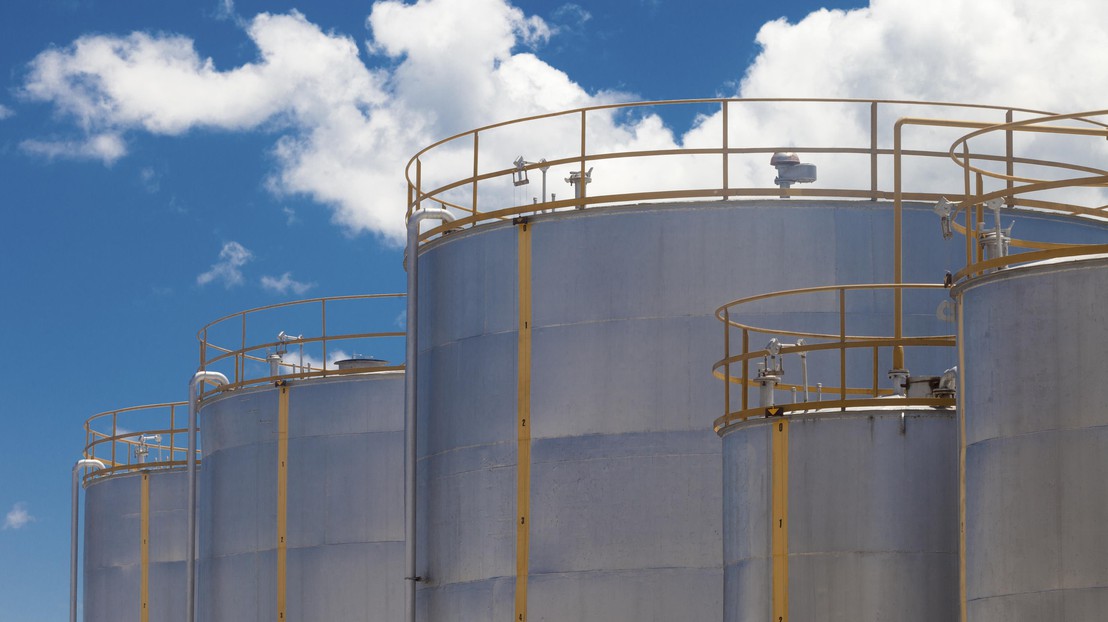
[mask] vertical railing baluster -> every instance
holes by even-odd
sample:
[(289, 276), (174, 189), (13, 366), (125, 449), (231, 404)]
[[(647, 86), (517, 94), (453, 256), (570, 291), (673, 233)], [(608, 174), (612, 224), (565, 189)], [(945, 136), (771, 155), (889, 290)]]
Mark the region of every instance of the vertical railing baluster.
[[(846, 319), (845, 288), (838, 288), (839, 304), (839, 320), (840, 366), (840, 400), (845, 401), (847, 396), (846, 359)], [(845, 406), (841, 409), (845, 411)]]
[(871, 103), (870, 120), (870, 162), (871, 182), (870, 186), (872, 195), (871, 200), (875, 202), (878, 198), (878, 102), (875, 101)]

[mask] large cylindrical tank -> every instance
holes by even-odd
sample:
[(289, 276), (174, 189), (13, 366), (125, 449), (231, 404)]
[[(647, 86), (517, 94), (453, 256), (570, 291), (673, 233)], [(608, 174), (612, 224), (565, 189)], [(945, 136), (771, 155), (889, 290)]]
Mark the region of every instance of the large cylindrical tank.
[[(187, 508), (187, 479), (183, 471), (160, 469), (134, 472), (91, 479), (85, 491), (84, 545), (84, 621), (89, 622), (136, 622), (142, 619), (143, 595), (142, 584), (146, 582), (146, 604), (151, 622), (184, 622), (184, 599)], [(144, 532), (149, 540), (146, 567), (142, 562), (142, 543)]]
[(778, 619), (854, 622), (858, 620), (924, 622), (957, 619), (958, 544), (957, 431), (954, 410), (915, 407), (881, 408), (827, 412), (793, 413), (785, 416), (753, 419), (723, 427), (724, 501), (725, 622), (759, 622)]
[(960, 337), (964, 358), (966, 577), (967, 615), (970, 622), (1086, 621), (1103, 619), (1108, 608), (1108, 392), (1104, 376), (1108, 330), (1104, 307), (1108, 288), (1108, 259), (1098, 258), (1041, 263), (1003, 270), (971, 280), (956, 290), (962, 313)]
[[(287, 380), (282, 388), (272, 385), (230, 391), (205, 401), (200, 411), (203, 457), (199, 511), (200, 546), (198, 615), (201, 620), (275, 620), (282, 599), (287, 620), (340, 620), (395, 621), (403, 616), (404, 573), (403, 466), (403, 372), (385, 371), (326, 378)], [(287, 424), (287, 447), (282, 449), (279, 436), (284, 416)], [(278, 553), (284, 537), (285, 563)]]
[[(708, 368), (722, 354), (719, 326), (711, 314), (720, 302), (744, 295), (818, 285), (892, 282), (892, 207), (886, 202), (794, 201), (657, 204), (560, 212), (459, 230), (422, 246), (420, 255), (419, 388), (421, 508), (420, 605), (428, 621), (517, 618), (524, 609), (529, 620), (584, 619), (721, 619), (723, 611), (722, 470), (719, 441), (709, 427), (723, 401)], [(942, 241), (931, 205), (907, 205), (904, 214), (904, 282), (940, 282), (944, 271), (964, 262), (964, 244)], [(1028, 217), (1019, 224), (1029, 236), (1068, 226), (1059, 219)], [(921, 316), (935, 321), (934, 309), (924, 309)], [(911, 369), (915, 373), (942, 373), (937, 369)]]

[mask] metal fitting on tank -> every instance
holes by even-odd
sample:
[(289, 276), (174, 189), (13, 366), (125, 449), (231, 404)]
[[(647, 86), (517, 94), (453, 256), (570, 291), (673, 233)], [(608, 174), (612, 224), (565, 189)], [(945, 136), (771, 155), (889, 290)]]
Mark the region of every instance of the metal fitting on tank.
[(909, 372), (906, 368), (904, 362), (904, 352), (902, 346), (896, 346), (893, 351), (893, 369), (889, 370), (888, 377), (892, 382), (895, 395), (899, 397), (906, 397), (909, 381)]
[(781, 198), (790, 198), (786, 191), (795, 183), (811, 183), (817, 180), (817, 170), (816, 165), (808, 163), (801, 163), (797, 154), (793, 152), (775, 152), (771, 158), (770, 164), (777, 170), (777, 175), (773, 182), (782, 189)]
[[(994, 213), (994, 228), (980, 230), (978, 234), (978, 243), (981, 249), (985, 260), (1008, 256), (1011, 237), (1010, 233), (1014, 224), (1005, 229), (1001, 225), (1000, 210), (1003, 204), (1002, 199), (993, 199), (985, 202), (985, 207)], [(1007, 266), (1001, 266), (996, 269), (1002, 269)]]
[(956, 396), (957, 390), (957, 383), (958, 367), (956, 366), (945, 371), (942, 375), (940, 379), (938, 388), (934, 389), (932, 393), (934, 397), (943, 398), (952, 398)]
[(769, 407), (775, 405), (775, 389), (783, 377), (782, 359), (780, 353), (782, 344), (774, 337), (766, 346), (766, 354), (758, 372), (756, 380), (760, 385), (760, 406)]

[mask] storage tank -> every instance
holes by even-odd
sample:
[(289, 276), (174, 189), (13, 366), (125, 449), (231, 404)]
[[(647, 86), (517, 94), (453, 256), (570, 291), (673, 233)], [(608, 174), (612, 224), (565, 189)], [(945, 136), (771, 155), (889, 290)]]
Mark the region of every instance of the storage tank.
[(185, 618), (184, 605), (187, 505), (187, 480), (184, 472), (186, 408), (182, 402), (126, 408), (94, 415), (86, 424), (86, 458), (100, 459), (107, 468), (85, 475), (84, 564), (84, 621), (182, 622)]
[(842, 622), (861, 620), (933, 621), (956, 619), (958, 592), (957, 428), (953, 409), (908, 406), (796, 412), (777, 417), (755, 418), (722, 428), (724, 472), (724, 557), (726, 569), (725, 621), (729, 622), (785, 619)]
[[(954, 326), (927, 312), (948, 295), (943, 285), (874, 285), (816, 287), (746, 297), (721, 306), (716, 316), (724, 322), (723, 359), (713, 366), (724, 383), (725, 412), (714, 425), (723, 440), (725, 621), (804, 620), (843, 622), (858, 620), (954, 620), (958, 610), (958, 544), (957, 429), (955, 415), (954, 335), (939, 333)], [(907, 321), (897, 325), (889, 303), (900, 295)], [(777, 313), (759, 313), (768, 303)]]
[[(580, 180), (591, 178), (595, 187), (618, 154), (588, 155), (581, 121), (581, 154), (532, 165), (520, 157), (514, 169), (480, 168), (476, 147), (495, 126), (455, 137), (474, 148), (472, 177), (437, 178), (417, 155), (409, 169), (411, 209), (436, 199), (455, 211), (456, 221), (426, 233), (419, 249), (419, 563), (421, 620), (490, 619), (713, 620), (723, 616), (723, 466), (719, 441), (706, 424), (718, 413), (719, 391), (705, 369), (719, 354), (718, 329), (710, 310), (733, 295), (836, 283), (937, 282), (962, 259), (962, 244), (943, 244), (932, 203), (890, 202), (878, 188), (876, 163), (871, 186), (843, 190), (728, 187), (728, 131), (724, 128), (723, 186), (637, 191), (632, 176), (609, 194), (595, 193)], [(560, 164), (577, 173), (574, 198), (508, 207), (496, 197), (484, 213), (475, 201), (495, 178)], [(922, 432), (899, 442), (909, 460), (939, 447), (950, 433)], [(1021, 230), (1045, 232), (1082, 227), (1054, 217), (1021, 213)], [(950, 415), (913, 415), (922, 431), (950, 426)], [(875, 544), (892, 550), (918, 542), (907, 538)], [(939, 198), (939, 187), (911, 194), (919, 201)], [(950, 566), (952, 551), (948, 542), (933, 549)], [(851, 430), (849, 419), (817, 427)], [(875, 450), (873, 466), (894, 458)], [(934, 307), (915, 313), (934, 321)], [(943, 530), (918, 534), (925, 541)], [(811, 170), (795, 181), (812, 181)]]
[(1066, 622), (1102, 619), (1108, 608), (1108, 489), (1105, 478), (1108, 467), (1108, 385), (1102, 378), (1108, 332), (1104, 304), (1108, 283), (1108, 259), (1102, 256), (1048, 260), (996, 271), (969, 280), (955, 289), (960, 311), (959, 332), (964, 362), (966, 577), (966, 619), (973, 622), (1052, 620)]
[[(213, 322), (200, 332), (208, 370), (229, 366), (228, 385), (203, 397), (199, 413), (203, 467), (200, 471), (198, 616), (199, 620), (344, 620), (393, 621), (402, 617), (404, 528), (403, 511), (403, 369), (377, 357), (351, 356), (351, 349), (372, 347), (379, 354), (403, 348), (400, 331), (367, 332), (363, 312), (346, 313), (346, 325), (340, 319), (343, 310), (358, 299), (303, 300), (283, 307), (254, 309)], [(246, 327), (233, 348), (222, 347), (218, 335), (223, 325)], [(360, 297), (362, 302), (403, 304), (403, 297)], [(322, 323), (305, 327), (307, 317), (323, 308)], [(305, 330), (304, 335), (275, 329), (277, 325)], [(381, 345), (384, 337), (399, 343)]]

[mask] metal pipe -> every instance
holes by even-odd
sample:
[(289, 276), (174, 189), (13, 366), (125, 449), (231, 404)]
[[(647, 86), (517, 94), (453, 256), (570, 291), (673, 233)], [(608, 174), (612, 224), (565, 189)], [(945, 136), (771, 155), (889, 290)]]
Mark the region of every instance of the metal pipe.
[(71, 502), (72, 506), (71, 537), (70, 603), (70, 622), (77, 622), (77, 590), (78, 568), (78, 536), (79, 514), (79, 472), (83, 467), (97, 470), (106, 468), (102, 461), (95, 459), (80, 459), (74, 465), (72, 471), (72, 485)]
[(198, 390), (201, 384), (207, 382), (221, 387), (228, 384), (228, 378), (217, 371), (197, 371), (190, 381), (188, 397), (189, 411), (187, 457), (186, 455), (188, 487), (187, 506), (188, 510), (187, 521), (186, 576), (186, 622), (196, 622), (196, 586), (195, 565), (197, 534), (196, 529), (196, 438), (199, 399)]
[(416, 512), (417, 392), (417, 363), (418, 345), (417, 341), (418, 285), (418, 248), (420, 223), (426, 219), (433, 219), (448, 223), (454, 221), (454, 216), (444, 208), (422, 208), (410, 215), (407, 224), (407, 242), (405, 254), (407, 277), (406, 343), (405, 374), (405, 582), (406, 622), (416, 622), (416, 583), (419, 579), (416, 567)]

